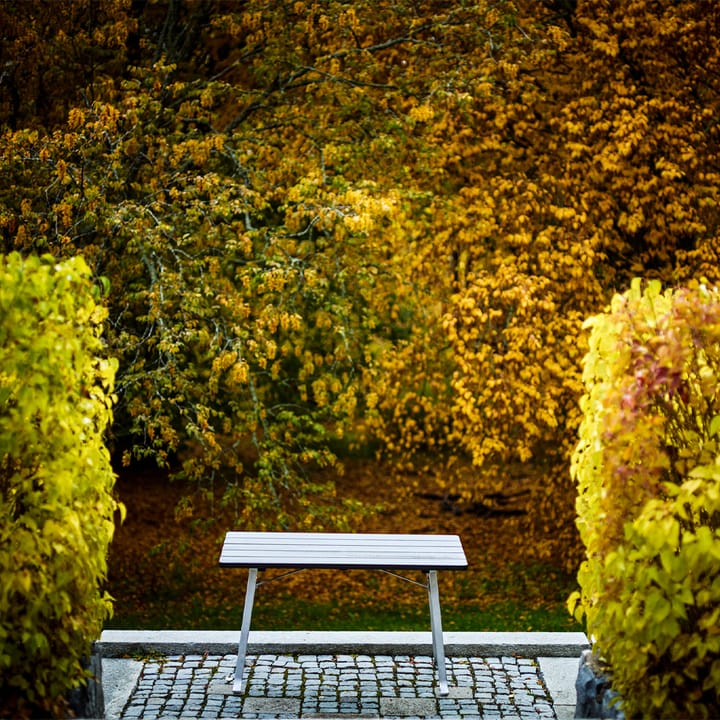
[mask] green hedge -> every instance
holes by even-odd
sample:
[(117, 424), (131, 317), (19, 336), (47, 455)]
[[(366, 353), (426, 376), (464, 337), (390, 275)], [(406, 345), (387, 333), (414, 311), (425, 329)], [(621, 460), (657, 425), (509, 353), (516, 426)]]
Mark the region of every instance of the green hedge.
[(64, 715), (67, 692), (85, 679), (82, 663), (111, 611), (111, 600), (100, 588), (106, 573), (106, 554), (114, 529), (114, 514), (118, 506), (112, 495), (115, 478), (102, 437), (110, 421), (116, 361), (106, 358), (101, 334), (105, 313), (85, 262), (80, 257), (58, 263), (51, 257), (23, 259), (17, 253), (0, 259), (0, 716)]
[(578, 618), (584, 618), (597, 655), (608, 663), (613, 686), (621, 695), (626, 717), (669, 718), (715, 718), (720, 702), (720, 378), (720, 293), (700, 285), (663, 293), (659, 283), (641, 284), (638, 280), (627, 293), (614, 299), (610, 311), (589, 320), (592, 331), (584, 371), (586, 393), (582, 400), (584, 416), (572, 469), (578, 485), (578, 526), (588, 555), (577, 576), (582, 590), (569, 598)]

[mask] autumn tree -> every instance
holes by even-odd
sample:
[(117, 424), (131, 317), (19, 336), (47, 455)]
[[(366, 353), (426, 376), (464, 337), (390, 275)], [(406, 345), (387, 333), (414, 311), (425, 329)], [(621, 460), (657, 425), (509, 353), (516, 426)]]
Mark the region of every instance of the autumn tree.
[[(297, 200), (280, 207), (248, 186), (245, 163), (250, 155), (238, 140), (204, 129), (202, 100), (181, 82), (153, 91), (156, 76), (129, 82), (133, 90), (122, 107), (96, 102), (89, 111), (73, 110), (67, 131), (41, 137), (35, 132), (16, 132), (6, 167), (13, 175), (13, 186), (25, 188), (13, 225), (15, 246), (30, 251), (48, 248), (60, 254), (82, 253), (96, 270), (113, 278), (109, 340), (123, 368), (117, 387), (122, 409), (114, 433), (137, 439), (125, 459), (150, 454), (164, 464), (178, 449), (196, 448), (182, 469), (189, 477), (229, 476), (247, 514), (262, 522), (262, 511), (292, 489), (297, 466), (325, 465), (333, 460), (323, 442), (326, 423), (352, 413), (356, 400), (356, 366), (364, 319), (356, 314), (364, 291), (362, 263), (356, 252), (352, 288), (348, 286), (350, 250), (342, 255), (330, 238), (345, 231), (352, 239), (352, 197), (345, 209), (292, 210), (303, 202), (303, 187), (296, 188)], [(239, 483), (247, 451), (255, 460), (258, 480)], [(180, 110), (172, 106), (175, 95), (185, 96)], [(303, 487), (312, 493), (324, 490), (309, 482)], [(38, 165), (44, 168), (43, 182), (33, 188), (39, 178)]]
[[(31, 101), (7, 114), (2, 156), (7, 179), (0, 196), (0, 223), (6, 248), (86, 256), (96, 272), (112, 278), (110, 343), (120, 357), (116, 435), (131, 438), (130, 457), (151, 453), (163, 463), (184, 448), (188, 476), (226, 479), (248, 516), (281, 506), (291, 488), (304, 504), (317, 489), (304, 471), (333, 461), (327, 444), (331, 434), (365, 427), (400, 468), (420, 467), (469, 494), (477, 493), (479, 475), (505, 487), (516, 471), (539, 476), (536, 520), (568, 546), (573, 535), (568, 461), (579, 421), (580, 363), (586, 347), (580, 324), (639, 273), (671, 281), (717, 274), (717, 35), (718, 11), (706, 1), (665, 4), (639, 0), (620, 9), (603, 2), (399, 2), (212, 2), (167, 0), (118, 6), (124, 14), (96, 13), (99, 34), (116, 44), (112, 58), (95, 64), (64, 123), (45, 114), (46, 130), (33, 130)], [(87, 17), (81, 2), (65, 9), (60, 27)], [(467, 457), (477, 469), (466, 482), (455, 471)], [(88, 30), (74, 34), (79, 46), (94, 34)], [(116, 35), (101, 29), (117, 16)], [(50, 43), (30, 20), (28, 32)]]
[(0, 51), (0, 123), (18, 129), (27, 126), (51, 126), (65, 121), (70, 108), (76, 104), (92, 102), (96, 93), (106, 86), (112, 76), (123, 72), (127, 61), (128, 38), (136, 27), (136, 19), (131, 16), (131, 4), (126, 0), (89, 0), (85, 2), (62, 0), (53, 3), (51, 13), (47, 3), (29, 0), (21, 3), (3, 3), (0, 7), (0, 25), (3, 29), (3, 40)]
[[(296, 155), (302, 157), (309, 140), (293, 130), (296, 108), (273, 108), (274, 127), (252, 98), (246, 123), (230, 118), (220, 130), (226, 108), (242, 100), (244, 91), (229, 83), (187, 79), (188, 71), (157, 63), (150, 69), (133, 72), (103, 100), (70, 111), (67, 125), (49, 134), (25, 129), (5, 135), (4, 164), (9, 180), (2, 221), (7, 245), (28, 252), (49, 250), (60, 256), (82, 253), (95, 270), (112, 278), (109, 342), (121, 360), (116, 436), (128, 435), (135, 441), (125, 457), (152, 455), (163, 465), (178, 450), (186, 451), (182, 472), (213, 487), (213, 477), (228, 482), (225, 500), (236, 500), (248, 522), (290, 524), (292, 511), (298, 521), (314, 527), (323, 496), (333, 491), (305, 477), (305, 469), (335, 461), (327, 446), (328, 427), (341, 434), (343, 420), (354, 414), (369, 334), (375, 325), (371, 296), (386, 272), (364, 238), (392, 210), (392, 197), (375, 197), (371, 183), (329, 182), (313, 153), (307, 167), (292, 161), (280, 132), (295, 133)], [(310, 512), (297, 512), (309, 504), (308, 496), (315, 498)]]
[[(571, 15), (548, 21), (540, 13), (533, 24), (531, 3), (517, 16), (523, 39), (513, 43), (502, 60), (497, 50), (492, 85), (496, 94), (479, 103), (478, 89), (463, 116), (468, 124), (453, 128), (455, 135), (480, 138), (461, 147), (463, 175), (476, 171), (452, 197), (436, 193), (433, 201), (454, 208), (440, 217), (451, 218), (436, 253), (435, 260), (446, 257), (449, 243), (461, 241), (454, 251), (458, 260), (457, 289), (443, 318), (453, 349), (452, 405), (453, 441), (470, 452), (476, 465), (496, 467), (500, 483), (506, 478), (508, 465), (518, 461), (544, 467), (548, 493), (539, 499), (537, 516), (546, 527), (569, 528), (566, 544), (570, 542), (572, 509), (562, 499), (574, 496), (568, 481), (567, 454), (574, 446), (578, 421), (579, 363), (586, 349), (581, 321), (603, 305), (612, 292), (626, 287), (634, 275), (659, 277), (671, 283), (702, 276), (718, 281), (717, 143), (718, 67), (718, 11), (712, 4), (697, 2), (674, 4), (639, 2), (621, 6), (581, 1)], [(452, 168), (457, 156), (449, 155), (442, 168)]]
[[(48, 134), (26, 129), (6, 136), (5, 164), (14, 190), (6, 195), (3, 222), (7, 243), (26, 252), (49, 249), (59, 255), (84, 254), (96, 270), (113, 278), (110, 342), (121, 356), (117, 431), (134, 437), (134, 455), (152, 454), (162, 461), (189, 441), (200, 451), (184, 464), (187, 475), (243, 477), (243, 451), (253, 445), (254, 475), (235, 486), (247, 515), (275, 503), (297, 481), (292, 466), (333, 461), (321, 442), (328, 426), (354, 413), (363, 368), (384, 348), (383, 338), (408, 333), (417, 288), (397, 274), (406, 256), (395, 247), (407, 222), (395, 214), (409, 199), (378, 176), (396, 154), (404, 130), (392, 109), (385, 107), (386, 128), (372, 129), (373, 116), (393, 94), (413, 107), (413, 88), (387, 82), (389, 68), (404, 76), (409, 57), (432, 52), (431, 28), (461, 26), (468, 18), (452, 13), (427, 21), (411, 13), (397, 19), (388, 6), (371, 29), (361, 27), (355, 9), (339, 4), (309, 14), (300, 3), (277, 11), (288, 14), (281, 24), (269, 10), (217, 16), (203, 29), (208, 49), (230, 43), (237, 55), (224, 68), (220, 57), (206, 57), (220, 81), (192, 76), (192, 54), (177, 54), (178, 65), (154, 64), (150, 70), (127, 71), (125, 80), (110, 87), (104, 77), (105, 98), (71, 110), (67, 126)], [(166, 48), (178, 3), (169, 3), (163, 33), (152, 35), (140, 20), (139, 33)], [(340, 121), (323, 117), (328, 106), (340, 109)], [(313, 47), (302, 49), (304, 37), (315, 38)]]

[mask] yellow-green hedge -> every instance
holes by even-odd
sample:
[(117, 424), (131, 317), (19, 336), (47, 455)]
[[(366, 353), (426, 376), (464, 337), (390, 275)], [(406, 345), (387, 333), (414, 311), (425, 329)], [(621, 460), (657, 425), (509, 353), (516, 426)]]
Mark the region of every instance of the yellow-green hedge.
[(587, 553), (578, 576), (581, 591), (569, 599), (578, 617), (584, 617), (595, 651), (608, 663), (614, 688), (620, 693), (626, 716), (654, 718), (714, 717), (720, 704), (720, 386), (720, 293), (701, 285), (663, 292), (658, 282), (635, 282), (627, 294), (615, 296), (610, 310), (587, 321), (592, 330), (584, 371), (586, 393), (581, 401), (584, 415), (572, 468), (578, 487), (578, 525)]
[(85, 679), (81, 659), (88, 654), (111, 609), (111, 599), (99, 588), (106, 574), (107, 549), (113, 534), (116, 505), (112, 493), (115, 479), (102, 435), (111, 419), (112, 394), (116, 362), (107, 358), (100, 335), (105, 314), (85, 263), (80, 257), (58, 263), (51, 257), (23, 259), (16, 254), (0, 258), (0, 716), (63, 715), (68, 691)]

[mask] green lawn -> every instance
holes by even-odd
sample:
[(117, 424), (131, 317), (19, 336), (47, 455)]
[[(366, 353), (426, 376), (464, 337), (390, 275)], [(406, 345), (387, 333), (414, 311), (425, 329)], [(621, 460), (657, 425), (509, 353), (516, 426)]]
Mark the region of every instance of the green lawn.
[[(289, 598), (273, 599), (272, 603), (264, 603), (261, 597), (256, 599), (252, 622), (253, 630), (328, 630), (416, 631), (429, 629), (429, 610), (420, 595), (416, 606), (395, 609), (384, 606), (376, 607), (315, 603)], [(481, 609), (468, 604), (443, 607), (442, 611), (444, 631), (573, 631), (582, 629), (568, 614), (564, 606), (558, 603), (547, 608), (526, 608), (510, 601)], [(148, 609), (141, 617), (128, 614), (113, 619), (106, 624), (107, 628), (178, 629), (239, 629), (242, 615), (242, 596), (234, 603), (229, 603), (223, 608), (208, 608), (196, 603), (166, 602)]]

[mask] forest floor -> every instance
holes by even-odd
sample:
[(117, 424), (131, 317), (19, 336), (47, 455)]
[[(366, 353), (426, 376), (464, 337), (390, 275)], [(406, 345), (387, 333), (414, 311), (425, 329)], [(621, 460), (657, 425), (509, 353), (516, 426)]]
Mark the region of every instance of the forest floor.
[[(452, 504), (431, 477), (414, 477), (406, 482), (389, 482), (381, 464), (368, 458), (345, 461), (346, 472), (337, 481), (339, 495), (382, 508), (359, 520), (353, 528), (357, 532), (443, 533), (460, 534), (469, 563), (468, 571), (439, 573), (444, 626), (447, 630), (478, 631), (555, 631), (580, 629), (565, 610), (566, 599), (575, 586), (574, 575), (558, 560), (548, 559), (548, 548), (553, 542), (553, 528), (532, 521), (538, 487), (530, 478), (514, 477), (510, 496), (488, 506)], [(127, 509), (127, 518), (118, 528), (110, 551), (108, 592), (115, 598), (115, 615), (105, 626), (148, 629), (239, 629), (247, 571), (220, 569), (217, 563), (225, 531), (238, 528), (230, 512), (216, 512), (213, 517), (176, 517), (175, 506), (191, 489), (179, 482), (170, 483), (159, 471), (121, 473), (116, 488)], [(259, 589), (253, 620), (253, 629), (329, 629), (412, 630), (427, 629), (427, 606), (422, 591), (383, 573), (360, 571), (327, 571), (301, 572)]]

